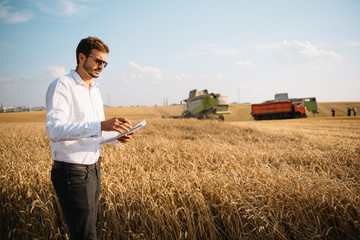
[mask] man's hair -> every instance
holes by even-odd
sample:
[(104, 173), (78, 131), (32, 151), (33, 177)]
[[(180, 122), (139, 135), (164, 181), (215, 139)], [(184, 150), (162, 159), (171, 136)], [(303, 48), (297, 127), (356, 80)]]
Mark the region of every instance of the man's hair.
[(101, 51), (99, 52), (108, 53), (109, 53), (109, 49), (107, 45), (100, 40), (99, 38), (93, 37), (89, 37), (81, 40), (78, 45), (76, 51), (76, 56), (77, 64), (79, 64), (79, 53), (82, 53), (86, 56), (88, 56), (93, 48), (94, 49)]

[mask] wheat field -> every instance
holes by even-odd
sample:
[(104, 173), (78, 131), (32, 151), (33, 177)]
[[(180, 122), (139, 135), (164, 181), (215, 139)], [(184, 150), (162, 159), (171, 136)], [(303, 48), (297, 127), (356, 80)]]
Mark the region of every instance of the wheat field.
[[(99, 239), (360, 239), (360, 117), (311, 117), (307, 119), (267, 121), (238, 121), (242, 116), (228, 116), (228, 121), (222, 122), (204, 120), (163, 118), (181, 113), (181, 106), (143, 107), (106, 109), (106, 116), (126, 116), (135, 124), (146, 118), (147, 125), (135, 133), (131, 142), (120, 148), (108, 145), (102, 148), (102, 190), (99, 207), (98, 226)], [(0, 114), (0, 188), (0, 233), (1, 239), (68, 239), (59, 205), (50, 180), (50, 174), (52, 161), (50, 144), (44, 126), (46, 112)], [(242, 112), (233, 105), (233, 110)]]

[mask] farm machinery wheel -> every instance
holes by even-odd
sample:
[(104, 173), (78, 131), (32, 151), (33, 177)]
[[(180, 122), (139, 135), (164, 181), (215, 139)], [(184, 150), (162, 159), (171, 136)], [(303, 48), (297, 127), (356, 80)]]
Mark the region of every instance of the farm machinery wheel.
[(204, 120), (206, 120), (208, 117), (206, 112), (201, 112), (199, 115), (199, 119)]
[(297, 112), (294, 114), (294, 118), (301, 118), (301, 113)]
[(202, 111), (198, 113), (197, 113), (193, 116), (197, 119), (201, 120), (205, 120), (209, 118), (208, 113), (208, 112), (204, 110), (205, 111)]
[(190, 111), (186, 111), (182, 113), (182, 118), (193, 118), (194, 117), (192, 113)]

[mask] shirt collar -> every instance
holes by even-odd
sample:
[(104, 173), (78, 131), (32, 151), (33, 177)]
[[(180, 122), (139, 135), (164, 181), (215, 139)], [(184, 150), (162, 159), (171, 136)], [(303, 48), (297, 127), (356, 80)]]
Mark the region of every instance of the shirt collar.
[[(72, 68), (70, 73), (77, 83), (78, 83), (84, 86), (87, 86), (78, 73), (73, 69)], [(99, 84), (93, 80), (91, 80), (90, 83), (90, 87), (96, 86)]]

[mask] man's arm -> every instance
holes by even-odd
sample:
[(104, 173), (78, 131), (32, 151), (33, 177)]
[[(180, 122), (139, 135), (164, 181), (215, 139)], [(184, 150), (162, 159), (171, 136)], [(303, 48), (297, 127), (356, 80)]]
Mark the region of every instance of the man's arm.
[[(122, 133), (131, 129), (132, 128), (129, 120), (117, 117), (104, 121), (78, 122), (69, 122), (68, 119), (70, 118), (71, 112), (72, 99), (70, 93), (71, 92), (65, 84), (59, 80), (57, 80), (50, 84), (46, 96), (46, 104), (47, 110), (46, 127), (47, 133), (49, 137), (53, 142), (71, 140), (75, 140), (88, 137), (100, 135), (102, 131), (114, 131)], [(120, 142), (127, 142), (130, 138), (129, 136), (125, 136), (119, 139)]]
[(46, 127), (47, 133), (50, 139), (54, 142), (68, 140), (74, 140), (102, 134), (101, 133), (101, 121), (83, 122), (68, 122), (69, 117), (70, 113), (71, 103), (71, 97), (69, 96), (70, 92), (66, 85), (57, 80), (52, 83), (47, 90), (46, 99), (47, 114), (46, 121)]

